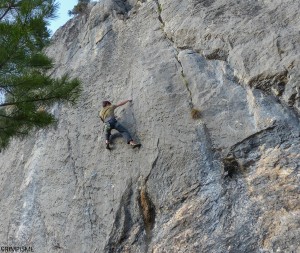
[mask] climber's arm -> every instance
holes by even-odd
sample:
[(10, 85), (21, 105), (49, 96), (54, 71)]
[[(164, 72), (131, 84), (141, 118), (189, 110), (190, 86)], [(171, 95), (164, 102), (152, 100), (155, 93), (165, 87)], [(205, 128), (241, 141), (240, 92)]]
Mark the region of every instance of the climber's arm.
[(126, 104), (127, 102), (131, 102), (133, 100), (124, 100), (126, 101), (121, 102), (116, 105), (116, 107), (119, 107)]

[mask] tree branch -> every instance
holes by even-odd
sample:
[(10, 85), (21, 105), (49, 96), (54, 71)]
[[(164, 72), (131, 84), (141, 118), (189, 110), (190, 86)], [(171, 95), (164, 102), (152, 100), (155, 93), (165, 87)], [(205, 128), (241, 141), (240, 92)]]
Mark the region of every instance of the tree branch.
[(34, 99), (29, 100), (14, 102), (9, 102), (1, 104), (0, 103), (0, 107), (2, 107), (12, 105), (16, 105), (24, 103), (36, 102), (41, 101), (46, 101), (54, 99), (59, 99), (56, 97), (50, 97), (46, 98)]
[(0, 18), (0, 21), (2, 21), (2, 20), (7, 14), (11, 9), (13, 7), (9, 6), (8, 7), (4, 13)]
[(10, 119), (14, 118), (14, 117), (6, 115), (0, 114), (0, 117), (9, 118)]
[(13, 2), (8, 3), (7, 9), (6, 10), (0, 18), (0, 21), (2, 21), (2, 20), (7, 14), (10, 10), (17, 7), (17, 5), (15, 5), (15, 1), (11, 1)]
[[(13, 127), (11, 126), (9, 127), (0, 127), (0, 131), (3, 131), (7, 133), (7, 130)], [(25, 132), (15, 131), (15, 133), (22, 135), (27, 135), (27, 133)]]

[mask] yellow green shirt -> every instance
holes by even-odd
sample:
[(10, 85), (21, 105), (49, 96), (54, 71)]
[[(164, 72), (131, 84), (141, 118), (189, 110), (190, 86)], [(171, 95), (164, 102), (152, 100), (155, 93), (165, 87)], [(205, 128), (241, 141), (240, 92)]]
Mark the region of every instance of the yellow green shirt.
[(116, 108), (116, 106), (114, 105), (109, 105), (101, 109), (101, 111), (99, 113), (100, 118), (105, 122), (106, 121), (110, 119), (110, 118), (114, 118), (114, 116), (115, 118), (114, 111)]

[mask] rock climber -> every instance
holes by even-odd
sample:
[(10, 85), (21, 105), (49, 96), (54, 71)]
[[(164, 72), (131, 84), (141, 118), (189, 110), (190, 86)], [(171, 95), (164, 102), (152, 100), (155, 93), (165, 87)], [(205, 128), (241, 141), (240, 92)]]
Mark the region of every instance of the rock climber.
[(111, 102), (109, 101), (103, 101), (102, 104), (103, 107), (99, 113), (99, 115), (101, 119), (104, 123), (104, 129), (105, 139), (106, 149), (111, 149), (109, 140), (111, 135), (111, 130), (114, 129), (120, 132), (122, 135), (126, 140), (127, 144), (129, 144), (134, 148), (142, 146), (140, 145), (142, 144), (135, 143), (132, 138), (130, 134), (125, 127), (122, 126), (116, 119), (114, 112), (115, 109), (126, 104), (127, 103), (133, 101), (131, 100), (126, 100), (124, 101), (119, 103), (115, 105), (111, 104)]

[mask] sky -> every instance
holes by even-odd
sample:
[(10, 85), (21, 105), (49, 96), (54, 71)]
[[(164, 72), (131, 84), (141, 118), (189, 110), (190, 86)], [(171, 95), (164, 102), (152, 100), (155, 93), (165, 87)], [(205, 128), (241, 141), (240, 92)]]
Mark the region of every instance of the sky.
[(64, 25), (71, 17), (68, 15), (68, 11), (73, 9), (73, 8), (78, 2), (78, 0), (57, 0), (55, 1), (59, 3), (59, 8), (57, 14), (58, 17), (55, 19), (50, 21), (50, 25), (49, 28), (52, 32), (51, 34), (53, 35), (56, 30), (60, 27)]

